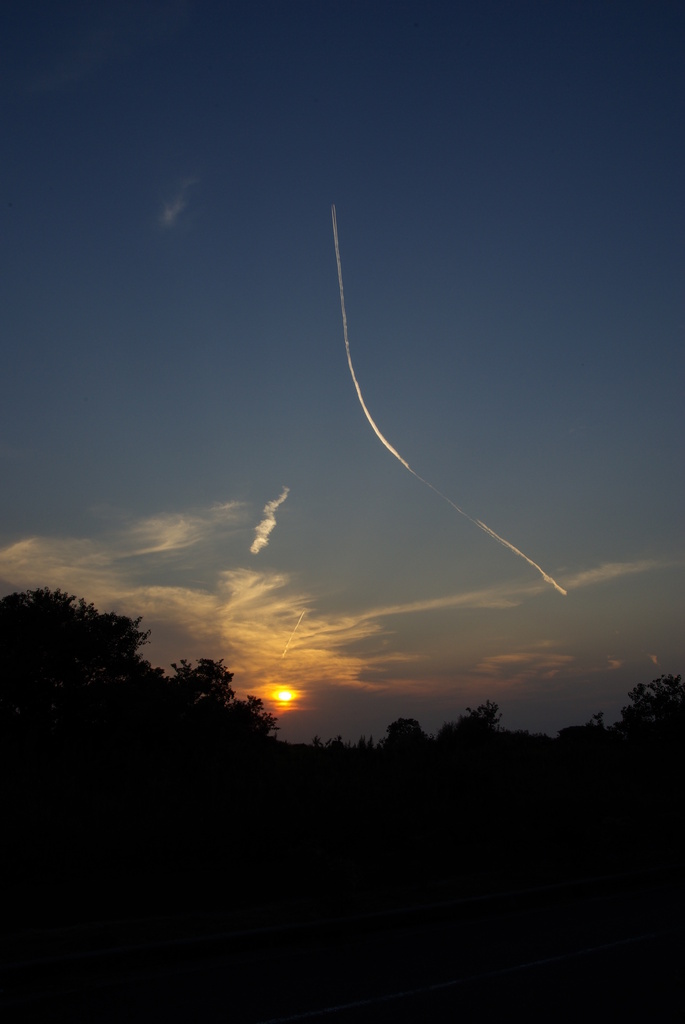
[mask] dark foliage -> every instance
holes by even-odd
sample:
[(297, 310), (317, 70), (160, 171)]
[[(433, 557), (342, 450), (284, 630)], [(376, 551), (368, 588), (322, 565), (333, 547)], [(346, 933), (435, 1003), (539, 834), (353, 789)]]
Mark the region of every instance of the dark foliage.
[(278, 728), (275, 717), (264, 710), (262, 699), (250, 695), (244, 700), (237, 699), (231, 685), (233, 674), (224, 667), (222, 658), (218, 661), (202, 658), (194, 668), (185, 660), (172, 664), (174, 675), (170, 682), (179, 698), (184, 719), (196, 727), (217, 730), (225, 736), (240, 738), (266, 737)]
[(428, 739), (417, 720), (412, 718), (399, 718), (387, 727), (385, 740), (383, 744), (386, 750), (409, 750), (421, 745)]
[(508, 884), (537, 884), (585, 872), (600, 874), (677, 859), (684, 854), (681, 786), (684, 764), (683, 688), (680, 677), (666, 676), (635, 688), (617, 726), (605, 727), (601, 713), (586, 724), (562, 730), (558, 739), (503, 729), (498, 705), (490, 700), (444, 724), (434, 740), (411, 717), (394, 720), (380, 744), (362, 736), (356, 746), (338, 738), (297, 745), (275, 742), (276, 722), (256, 697), (238, 700), (223, 661), (178, 662), (168, 676), (141, 656), (147, 637), (138, 620), (104, 613), (59, 591), (38, 590), (0, 600), (0, 790), (4, 830), (0, 869), (22, 899), (20, 920), (226, 908), (293, 897), (310, 899), (316, 913), (343, 913), (364, 895), (450, 884), (451, 893)]
[(492, 701), (488, 700), (474, 709), (467, 707), (465, 715), (460, 715), (457, 721), (444, 722), (436, 737), (439, 744), (443, 747), (468, 744), (473, 745), (489, 741), (493, 735), (499, 731), (499, 723), (502, 717), (499, 711), (499, 705)]
[(640, 684), (628, 693), (632, 703), (622, 708), (621, 721), (616, 724), (616, 729), (629, 740), (640, 742), (645, 741), (667, 741), (685, 736), (685, 688), (680, 675), (674, 676), (670, 674), (659, 677), (648, 684)]
[(34, 591), (12, 594), (0, 600), (0, 732), (35, 737), (83, 730), (102, 725), (118, 704), (113, 687), (142, 686), (156, 676), (138, 652), (147, 642), (149, 634), (139, 629), (140, 618), (134, 620), (113, 613), (101, 614), (90, 604), (57, 590), (39, 589)]

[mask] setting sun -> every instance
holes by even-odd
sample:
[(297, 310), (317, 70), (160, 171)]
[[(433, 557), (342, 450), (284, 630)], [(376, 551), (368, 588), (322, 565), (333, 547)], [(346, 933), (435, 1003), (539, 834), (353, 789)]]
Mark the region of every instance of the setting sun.
[(284, 690), (277, 693), (277, 698), (279, 702), (284, 703), (288, 703), (293, 699), (293, 695), (292, 691), (288, 690)]

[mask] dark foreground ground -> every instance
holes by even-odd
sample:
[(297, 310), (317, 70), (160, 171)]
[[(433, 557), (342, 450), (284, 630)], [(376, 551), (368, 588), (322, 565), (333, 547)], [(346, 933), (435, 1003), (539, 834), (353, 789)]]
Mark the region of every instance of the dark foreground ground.
[(380, 908), (344, 918), (317, 915), (311, 907), (282, 905), (269, 927), (239, 927), (241, 921), (202, 915), (100, 923), (61, 929), (26, 929), (4, 937), (1, 1006), (3, 1020), (72, 1022), (165, 1021), (234, 1022), (238, 1024), (283, 1024), (287, 1021), (501, 1021), (515, 1018), (530, 1021), (685, 1021), (685, 877), (681, 868), (671, 869), (583, 881), (465, 900)]

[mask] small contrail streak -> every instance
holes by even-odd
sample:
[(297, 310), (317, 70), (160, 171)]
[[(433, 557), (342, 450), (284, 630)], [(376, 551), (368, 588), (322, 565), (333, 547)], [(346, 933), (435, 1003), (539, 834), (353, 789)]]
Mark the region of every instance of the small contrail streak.
[(432, 490), (460, 514), (492, 538), (521, 558), (538, 571), (546, 582), (553, 586), (560, 594), (567, 595), (566, 591), (536, 563), (511, 543), (502, 537), (480, 520), (471, 516), (428, 481), (419, 475), (386, 439), (374, 421), (364, 401), (352, 364), (348, 335), (341, 262), (339, 247), (335, 204), (332, 204), (332, 220), (339, 286), (344, 338), (349, 369), (362, 408), (372, 428), (381, 442), (413, 476)]
[(306, 610), (305, 608), (301, 613), (299, 618), (286, 644), (282, 655), (282, 659), (284, 658), (287, 652), (293, 638), (298, 629)]

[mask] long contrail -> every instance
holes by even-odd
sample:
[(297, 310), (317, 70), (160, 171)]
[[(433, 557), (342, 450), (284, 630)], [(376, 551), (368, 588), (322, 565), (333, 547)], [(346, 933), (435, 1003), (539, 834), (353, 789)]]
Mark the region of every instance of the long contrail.
[(536, 563), (511, 543), (502, 537), (480, 520), (471, 516), (428, 481), (419, 475), (388, 441), (384, 436), (374, 421), (365, 403), (354, 371), (349, 344), (340, 253), (339, 246), (335, 205), (332, 204), (332, 220), (340, 295), (343, 329), (348, 365), (358, 398), (367, 419), (380, 441), (400, 462), (409, 472), (438, 495), (460, 514), (492, 538), (521, 558), (538, 571), (546, 582), (550, 584), (562, 595), (567, 595), (566, 591)]

